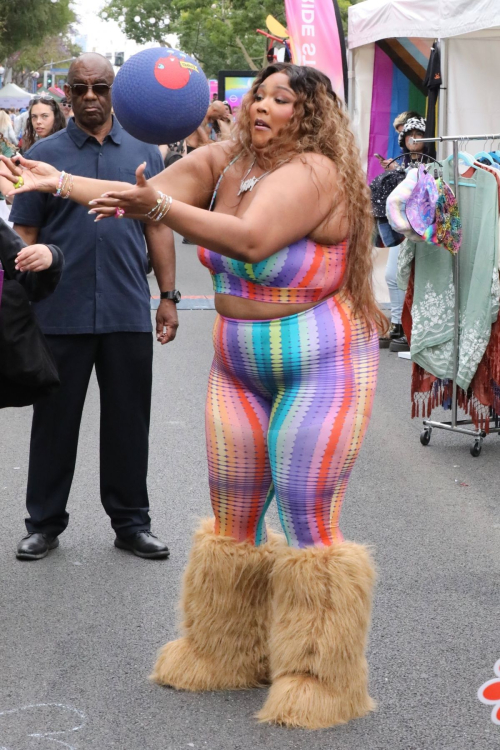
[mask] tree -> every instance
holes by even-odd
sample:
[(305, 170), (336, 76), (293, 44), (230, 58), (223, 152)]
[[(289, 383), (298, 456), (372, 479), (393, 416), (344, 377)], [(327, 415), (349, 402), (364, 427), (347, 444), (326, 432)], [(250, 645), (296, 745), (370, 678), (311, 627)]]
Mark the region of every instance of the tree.
[(257, 28), (265, 29), (265, 21), (268, 14), (272, 14), (282, 22), (286, 24), (283, 0), (215, 0), (211, 3), (206, 0), (109, 0), (103, 11), (106, 16), (119, 22), (127, 36), (139, 43), (153, 41), (165, 45), (172, 34), (178, 36), (178, 45), (183, 51), (196, 57), (203, 67), (207, 76), (214, 77), (220, 69), (260, 69), (265, 62), (266, 42), (262, 36), (256, 33)]
[[(59, 36), (52, 36), (44, 39), (42, 43), (25, 46), (22, 50), (15, 53), (6, 60), (6, 67), (12, 69), (12, 81), (24, 88), (28, 85), (31, 71), (40, 71), (50, 63), (65, 60), (69, 60), (69, 58), (78, 56), (81, 52), (81, 48), (74, 44), (69, 39)], [(56, 67), (69, 67), (69, 62)]]
[(70, 7), (71, 0), (21, 0), (0, 0), (0, 60), (4, 60), (9, 56), (25, 47), (37, 42), (41, 44), (47, 36), (54, 36), (67, 31), (71, 23), (77, 19)]

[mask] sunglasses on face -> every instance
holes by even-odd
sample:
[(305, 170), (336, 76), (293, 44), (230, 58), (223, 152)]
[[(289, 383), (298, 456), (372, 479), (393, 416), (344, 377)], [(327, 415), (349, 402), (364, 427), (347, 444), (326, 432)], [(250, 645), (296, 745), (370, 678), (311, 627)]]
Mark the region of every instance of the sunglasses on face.
[(71, 84), (70, 87), (73, 94), (78, 97), (82, 97), (86, 95), (89, 89), (92, 89), (93, 93), (97, 96), (103, 97), (109, 94), (112, 86), (105, 83), (97, 83), (88, 85), (83, 83)]

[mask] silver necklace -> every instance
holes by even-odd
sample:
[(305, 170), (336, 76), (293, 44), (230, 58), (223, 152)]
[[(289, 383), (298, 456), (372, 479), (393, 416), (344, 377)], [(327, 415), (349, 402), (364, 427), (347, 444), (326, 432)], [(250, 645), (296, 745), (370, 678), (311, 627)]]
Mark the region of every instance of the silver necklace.
[(265, 173), (258, 177), (252, 176), (251, 178), (247, 179), (250, 172), (254, 166), (256, 162), (256, 158), (254, 158), (253, 162), (241, 181), (238, 196), (248, 191), (252, 191), (256, 184), (264, 177), (269, 174), (271, 170)]

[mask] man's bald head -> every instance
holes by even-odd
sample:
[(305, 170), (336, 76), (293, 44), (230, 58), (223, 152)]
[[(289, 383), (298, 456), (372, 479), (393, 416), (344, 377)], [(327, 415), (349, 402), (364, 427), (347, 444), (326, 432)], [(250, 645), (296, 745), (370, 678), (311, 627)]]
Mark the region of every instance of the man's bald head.
[(113, 67), (110, 61), (100, 54), (91, 52), (82, 54), (72, 62), (68, 72), (67, 80), (69, 85), (72, 85), (76, 79), (91, 77), (100, 80), (109, 84), (113, 83), (115, 76)]
[(87, 132), (99, 132), (105, 124), (110, 128), (112, 123), (111, 114), (112, 108), (111, 87), (114, 81), (114, 71), (110, 61), (98, 53), (85, 53), (73, 61), (68, 72), (68, 78), (65, 87), (65, 92), (72, 106), (76, 124)]

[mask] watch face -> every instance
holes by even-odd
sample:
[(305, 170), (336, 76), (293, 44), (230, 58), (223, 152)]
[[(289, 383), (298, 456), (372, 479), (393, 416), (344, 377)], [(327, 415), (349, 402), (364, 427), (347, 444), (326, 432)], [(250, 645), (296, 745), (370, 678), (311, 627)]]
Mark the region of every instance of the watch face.
[(176, 291), (175, 289), (173, 298), (175, 303), (176, 303), (180, 302), (181, 298), (181, 294), (177, 289)]

